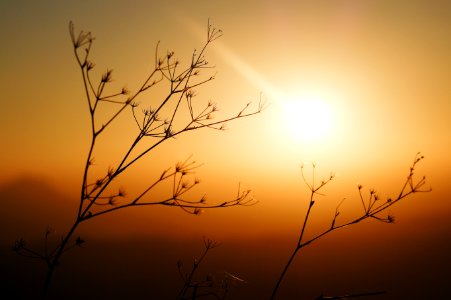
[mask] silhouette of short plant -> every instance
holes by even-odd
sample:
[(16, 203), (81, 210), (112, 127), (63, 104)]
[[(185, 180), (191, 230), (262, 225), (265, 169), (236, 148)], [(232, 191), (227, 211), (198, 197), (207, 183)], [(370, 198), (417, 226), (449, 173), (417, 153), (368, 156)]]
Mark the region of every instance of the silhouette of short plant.
[(204, 280), (199, 280), (195, 281), (196, 272), (210, 250), (216, 248), (219, 244), (210, 239), (204, 238), (204, 251), (198, 259), (194, 259), (192, 265), (191, 269), (188, 273), (184, 271), (184, 264), (182, 260), (178, 260), (177, 263), (178, 272), (184, 283), (183, 287), (182, 287), (177, 296), (176, 300), (189, 299), (194, 299), (200, 297), (211, 295), (216, 295), (211, 292), (199, 292), (200, 289), (207, 288), (211, 288), (213, 285), (213, 279), (212, 275), (208, 274)]
[[(414, 172), (417, 165), (424, 157), (419, 153), (417, 153), (411, 166), (407, 178), (402, 187), (399, 194), (395, 197), (382, 200), (374, 189), (369, 190), (367, 197), (363, 196), (362, 191), (363, 187), (359, 183), (358, 188), (359, 197), (362, 204), (362, 214), (354, 219), (349, 221), (338, 224), (337, 220), (340, 214), (340, 207), (344, 200), (341, 201), (337, 206), (329, 228), (304, 241), (304, 233), (306, 229), (312, 209), (315, 205), (317, 196), (322, 195), (320, 192), (324, 187), (334, 179), (335, 176), (332, 172), (329, 177), (320, 181), (318, 184), (315, 179), (315, 164), (312, 164), (312, 175), (311, 182), (308, 181), (304, 172), (304, 165), (301, 166), (301, 172), (303, 180), (310, 192), (310, 197), (307, 211), (303, 221), (299, 237), (295, 247), (275, 285), (270, 300), (275, 299), (280, 286), (293, 260), (300, 250), (326, 235), (336, 230), (353, 225), (357, 224), (367, 219), (372, 219), (386, 223), (393, 223), (395, 219), (393, 215), (389, 214), (383, 215), (389, 208), (403, 199), (416, 193), (423, 192), (428, 192), (432, 189), (423, 189), (427, 179), (423, 176), (420, 180), (414, 180)], [(343, 296), (327, 296), (321, 295), (316, 299), (343, 299), (377, 295), (385, 293), (384, 290), (379, 292), (373, 292)]]
[(207, 274), (202, 280), (196, 280), (196, 273), (207, 255), (209, 251), (219, 246), (220, 244), (210, 239), (204, 238), (204, 250), (199, 258), (193, 260), (191, 268), (188, 272), (184, 270), (185, 265), (183, 261), (179, 260), (177, 263), (178, 272), (184, 284), (183, 285), (176, 298), (177, 300), (192, 299), (196, 299), (204, 297), (208, 297), (222, 300), (226, 299), (232, 286), (236, 283), (246, 283), (243, 279), (224, 271), (224, 275), (218, 286), (220, 287), (216, 287), (217, 284), (214, 278), (211, 274)]
[[(186, 195), (201, 182), (192, 175), (200, 165), (190, 158), (177, 164), (173, 167), (165, 170), (136, 197), (129, 197), (123, 188), (113, 190), (113, 184), (117, 185), (120, 176), (159, 146), (179, 135), (205, 128), (224, 130), (227, 122), (257, 114), (264, 110), (264, 104), (261, 100), (256, 109), (249, 111), (250, 103), (246, 104), (237, 114), (221, 119), (214, 119), (219, 109), (212, 100), (202, 107), (196, 101), (196, 89), (213, 80), (215, 75), (204, 76), (203, 72), (207, 72), (212, 68), (205, 58), (205, 52), (212, 42), (221, 37), (222, 32), (208, 24), (206, 41), (200, 50), (194, 50), (187, 66), (183, 67), (181, 62), (175, 58), (174, 52), (168, 51), (165, 55), (160, 55), (157, 43), (153, 69), (136, 91), (131, 91), (124, 87), (114, 92), (109, 93), (113, 70), (107, 69), (96, 82), (91, 73), (96, 64), (89, 58), (94, 39), (90, 32), (81, 31), (77, 33), (70, 21), (69, 30), (75, 57), (81, 72), (86, 102), (90, 118), (90, 144), (84, 168), (79, 205), (74, 222), (55, 247), (49, 249), (48, 240), (51, 230), (47, 230), (44, 237), (45, 249), (42, 253), (31, 249), (22, 238), (16, 242), (13, 248), (20, 255), (43, 260), (48, 266), (41, 297), (46, 298), (55, 269), (60, 262), (62, 254), (73, 248), (83, 246), (85, 241), (75, 233), (80, 224), (95, 217), (118, 210), (131, 207), (158, 205), (177, 207), (190, 214), (199, 215), (204, 209), (251, 205), (256, 202), (250, 195), (250, 191), (238, 189), (237, 194), (229, 200), (209, 204), (205, 196), (198, 199), (191, 199)], [(119, 160), (106, 170), (102, 176), (93, 175), (94, 153), (99, 143), (104, 141), (108, 128), (127, 112), (131, 113), (131, 121), (136, 124), (137, 132), (132, 142)], [(159, 101), (153, 101), (151, 106), (141, 107), (138, 100), (156, 86), (163, 86), (165, 90)], [(149, 192), (165, 182), (169, 182), (172, 186), (171, 194), (167, 198), (157, 199), (149, 196)]]

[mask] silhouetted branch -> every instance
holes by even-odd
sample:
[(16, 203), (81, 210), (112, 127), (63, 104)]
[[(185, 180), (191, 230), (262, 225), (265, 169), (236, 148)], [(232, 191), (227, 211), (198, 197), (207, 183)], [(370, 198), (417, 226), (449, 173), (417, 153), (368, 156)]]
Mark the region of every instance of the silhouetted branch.
[[(112, 192), (112, 185), (118, 183), (118, 177), (164, 142), (184, 133), (203, 128), (224, 129), (227, 122), (258, 114), (265, 108), (262, 101), (255, 110), (247, 110), (249, 103), (236, 115), (215, 119), (218, 109), (217, 105), (210, 101), (204, 108), (198, 109), (199, 104), (193, 100), (196, 94), (195, 90), (213, 80), (215, 76), (201, 74), (212, 69), (205, 57), (206, 51), (210, 44), (222, 35), (222, 31), (215, 28), (208, 21), (206, 41), (199, 50), (194, 50), (189, 60), (188, 65), (184, 66), (176, 59), (173, 51), (168, 51), (163, 56), (159, 53), (159, 41), (155, 49), (155, 58), (153, 68), (142, 81), (138, 89), (131, 91), (124, 87), (117, 89), (110, 86), (113, 80), (113, 69), (106, 69), (96, 81), (93, 75), (94, 64), (90, 57), (94, 39), (90, 32), (75, 31), (73, 23), (69, 22), (69, 30), (75, 58), (80, 70), (90, 121), (90, 144), (84, 167), (78, 210), (75, 220), (67, 232), (51, 251), (48, 246), (49, 231), (45, 233), (43, 253), (29, 248), (22, 239), (17, 241), (12, 249), (20, 255), (45, 261), (48, 267), (42, 295), (45, 299), (55, 269), (63, 253), (70, 249), (84, 245), (85, 241), (80, 237), (72, 238), (80, 223), (101, 215), (129, 207), (160, 205), (177, 207), (188, 213), (198, 215), (205, 209), (221, 208), (233, 206), (247, 206), (257, 202), (249, 196), (250, 190), (241, 191), (239, 187), (237, 196), (230, 200), (220, 201), (216, 204), (207, 203), (206, 197), (192, 200), (188, 197), (189, 192), (200, 183), (200, 179), (190, 177), (199, 165), (189, 159), (163, 172), (159, 178), (152, 182), (136, 197), (128, 197), (123, 187)], [(94, 156), (100, 136), (129, 109), (137, 130), (128, 148), (120, 155), (120, 159), (101, 176), (93, 175)], [(152, 98), (152, 106), (142, 109), (139, 101), (158, 85), (164, 85), (164, 93), (159, 100)], [(172, 189), (169, 198), (161, 199), (149, 196), (149, 192), (165, 182), (171, 183)]]
[[(183, 287), (179, 292), (176, 299), (180, 300), (185, 299), (194, 299), (205, 296), (209, 295), (213, 295), (219, 299), (219, 297), (216, 293), (210, 292), (206, 293), (198, 294), (200, 288), (213, 286), (213, 278), (210, 274), (206, 276), (205, 280), (195, 282), (194, 279), (196, 272), (210, 250), (215, 248), (220, 245), (216, 242), (207, 238), (204, 238), (204, 245), (205, 249), (199, 259), (194, 259), (191, 269), (189, 273), (184, 273), (183, 268), (184, 266), (183, 261), (179, 260), (177, 263), (178, 271), (184, 283)], [(190, 288), (192, 291), (191, 295), (187, 295)]]
[(411, 166), (406, 180), (402, 187), (398, 196), (395, 199), (389, 198), (383, 202), (374, 189), (369, 189), (369, 195), (366, 202), (362, 194), (362, 185), (358, 184), (359, 197), (363, 207), (363, 214), (348, 222), (343, 223), (339, 225), (335, 224), (340, 213), (339, 208), (343, 201), (340, 202), (336, 208), (334, 216), (331, 223), (331, 227), (305, 241), (303, 241), (305, 231), (312, 208), (315, 203), (314, 196), (321, 195), (319, 191), (335, 177), (332, 173), (327, 180), (322, 180), (319, 184), (315, 184), (315, 164), (312, 164), (312, 176), (311, 183), (306, 179), (303, 168), (305, 167), (301, 165), (301, 172), (304, 182), (310, 191), (310, 199), (307, 211), (301, 229), (298, 241), (281, 274), (274, 288), (270, 299), (274, 299), (283, 280), (292, 262), (299, 250), (326, 235), (338, 229), (357, 224), (366, 219), (370, 218), (387, 223), (394, 223), (394, 218), (392, 215), (380, 216), (381, 213), (385, 211), (393, 205), (403, 199), (415, 193), (422, 192), (428, 192), (432, 189), (422, 189), (426, 182), (425, 176), (418, 180), (414, 180), (414, 172), (417, 165), (424, 157), (419, 153), (417, 153)]

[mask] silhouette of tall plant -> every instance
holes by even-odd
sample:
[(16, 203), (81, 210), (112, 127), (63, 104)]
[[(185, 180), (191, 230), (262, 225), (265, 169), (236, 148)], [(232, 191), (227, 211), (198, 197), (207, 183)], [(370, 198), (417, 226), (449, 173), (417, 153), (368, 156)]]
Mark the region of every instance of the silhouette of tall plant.
[[(419, 153), (417, 153), (411, 166), (407, 177), (399, 193), (396, 197), (382, 200), (374, 189), (370, 189), (366, 200), (362, 193), (362, 185), (358, 185), (359, 196), (362, 206), (362, 214), (354, 219), (337, 225), (337, 220), (340, 214), (339, 209), (344, 200), (341, 201), (337, 206), (329, 228), (321, 232), (306, 240), (304, 239), (304, 235), (312, 209), (315, 205), (317, 196), (322, 195), (320, 192), (324, 187), (334, 179), (335, 176), (332, 172), (329, 177), (321, 180), (318, 184), (315, 178), (315, 164), (312, 164), (312, 177), (310, 183), (307, 179), (304, 172), (304, 165), (301, 166), (301, 172), (303, 180), (310, 192), (310, 197), (307, 211), (302, 224), (298, 240), (292, 252), (273, 289), (270, 299), (275, 299), (281, 284), (285, 277), (288, 270), (299, 251), (322, 237), (331, 233), (336, 230), (351, 226), (359, 223), (367, 219), (372, 219), (386, 223), (393, 223), (395, 219), (393, 215), (389, 214), (383, 215), (388, 209), (403, 199), (416, 193), (423, 192), (428, 192), (432, 189), (422, 189), (426, 183), (426, 179), (424, 176), (418, 180), (414, 180), (414, 172), (417, 165), (424, 157)], [(342, 296), (327, 296), (321, 295), (316, 299), (344, 299), (383, 294), (385, 291), (375, 292)]]
[[(85, 241), (75, 234), (80, 224), (98, 216), (129, 207), (160, 205), (181, 208), (187, 213), (200, 214), (203, 209), (253, 205), (255, 201), (250, 195), (250, 191), (238, 189), (237, 194), (229, 200), (211, 204), (203, 196), (199, 199), (189, 199), (185, 195), (201, 182), (193, 176), (193, 172), (199, 165), (190, 158), (177, 164), (172, 168), (166, 169), (139, 194), (135, 197), (128, 197), (124, 189), (120, 188), (112, 192), (112, 183), (117, 184), (120, 176), (163, 143), (179, 135), (205, 128), (224, 130), (227, 122), (257, 114), (264, 110), (264, 103), (260, 100), (257, 108), (249, 112), (250, 102), (236, 114), (216, 121), (214, 117), (219, 108), (211, 101), (201, 108), (195, 100), (196, 89), (213, 80), (215, 75), (204, 77), (203, 72), (212, 68), (205, 58), (205, 52), (212, 42), (222, 36), (222, 31), (215, 28), (208, 23), (206, 41), (200, 49), (194, 51), (187, 66), (183, 67), (179, 60), (175, 59), (173, 51), (160, 56), (157, 43), (153, 69), (136, 91), (129, 91), (126, 87), (111, 93), (107, 92), (112, 81), (112, 70), (107, 69), (96, 84), (92, 74), (95, 64), (89, 59), (94, 39), (90, 32), (75, 32), (74, 25), (70, 21), (69, 30), (75, 57), (81, 73), (85, 96), (90, 118), (90, 144), (84, 168), (79, 205), (74, 222), (56, 246), (51, 249), (48, 245), (48, 240), (51, 230), (45, 232), (45, 249), (43, 253), (33, 250), (22, 239), (15, 242), (14, 250), (21, 255), (43, 260), (48, 266), (41, 297), (46, 298), (54, 272), (65, 252), (75, 247), (84, 245)], [(128, 149), (122, 154), (121, 158), (100, 177), (93, 176), (94, 153), (100, 137), (105, 135), (108, 129), (118, 117), (129, 111), (138, 131)], [(155, 87), (163, 85), (166, 90), (158, 102), (153, 102), (151, 106), (141, 108), (137, 100)], [(167, 181), (172, 185), (171, 193), (167, 198), (159, 199), (149, 197), (149, 192)], [(108, 115), (106, 119), (100, 120), (102, 116)]]

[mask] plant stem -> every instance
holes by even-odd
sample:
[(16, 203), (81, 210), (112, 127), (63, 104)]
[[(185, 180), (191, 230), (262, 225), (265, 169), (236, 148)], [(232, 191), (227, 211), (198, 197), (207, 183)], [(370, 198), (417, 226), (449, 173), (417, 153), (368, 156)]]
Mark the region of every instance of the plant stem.
[(275, 286), (271, 295), (270, 300), (276, 299), (275, 298), (275, 296), (281, 283), (283, 280), (285, 275), (291, 264), (299, 249), (299, 248), (297, 245), (296, 247), (284, 268)]
[(59, 263), (59, 259), (64, 252), (65, 249), (68, 243), (81, 221), (77, 218), (77, 219), (74, 223), (65, 237), (58, 248), (58, 250), (48, 264), (48, 268), (42, 291), (42, 299), (46, 299), (48, 295), (50, 284), (52, 280), (55, 268), (57, 267)]

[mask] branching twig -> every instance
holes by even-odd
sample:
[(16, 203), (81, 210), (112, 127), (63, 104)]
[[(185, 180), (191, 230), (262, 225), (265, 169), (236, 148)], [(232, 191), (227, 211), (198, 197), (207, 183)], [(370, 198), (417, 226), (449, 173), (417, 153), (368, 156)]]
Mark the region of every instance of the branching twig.
[[(198, 297), (209, 295), (213, 295), (218, 296), (214, 293), (198, 294), (200, 288), (213, 286), (213, 278), (210, 274), (206, 276), (205, 280), (198, 281), (194, 281), (194, 279), (196, 272), (210, 250), (215, 248), (220, 245), (216, 242), (207, 238), (204, 238), (204, 250), (202, 254), (199, 259), (194, 259), (191, 269), (188, 273), (184, 273), (183, 269), (184, 265), (182, 259), (177, 262), (178, 271), (184, 283), (183, 287), (182, 287), (177, 296), (176, 300), (189, 299), (195, 299)], [(191, 288), (192, 292), (191, 295), (186, 296)]]
[[(111, 191), (113, 184), (118, 184), (118, 177), (157, 147), (176, 136), (202, 128), (224, 129), (227, 122), (260, 113), (265, 107), (262, 101), (254, 111), (245, 110), (249, 104), (237, 114), (214, 121), (214, 115), (219, 109), (210, 102), (201, 110), (196, 109), (201, 104), (195, 103), (194, 98), (196, 94), (194, 90), (214, 80), (214, 75), (202, 77), (201, 73), (212, 68), (204, 56), (209, 45), (222, 35), (222, 31), (215, 28), (208, 22), (207, 39), (199, 51), (194, 50), (188, 65), (184, 68), (171, 50), (164, 55), (160, 55), (158, 42), (156, 46), (154, 66), (137, 90), (131, 91), (124, 87), (111, 93), (110, 86), (113, 79), (113, 70), (107, 69), (96, 82), (92, 74), (95, 65), (90, 59), (91, 50), (94, 39), (90, 32), (81, 31), (77, 33), (72, 22), (69, 23), (69, 31), (76, 61), (80, 69), (90, 120), (90, 144), (84, 167), (78, 211), (72, 225), (52, 251), (48, 247), (48, 231), (44, 237), (45, 245), (43, 253), (30, 249), (22, 239), (17, 241), (13, 248), (20, 255), (45, 261), (48, 269), (44, 284), (42, 296), (46, 297), (54, 271), (63, 253), (72, 248), (83, 245), (85, 241), (79, 237), (73, 238), (78, 226), (83, 222), (104, 214), (129, 207), (156, 205), (174, 206), (192, 214), (200, 214), (204, 209), (251, 205), (256, 202), (249, 195), (250, 191), (238, 191), (236, 198), (216, 204), (208, 204), (205, 197), (191, 201), (187, 196), (190, 191), (201, 182), (198, 178), (192, 180), (188, 178), (199, 165), (189, 159), (164, 172), (135, 198), (128, 198), (124, 189)], [(94, 157), (99, 139), (114, 122), (130, 109), (133, 121), (137, 126), (137, 131), (129, 146), (118, 161), (100, 177), (93, 175)], [(161, 85), (168, 88), (158, 103), (152, 97), (152, 105), (142, 110), (141, 114), (138, 109), (138, 100), (149, 94), (154, 86)], [(172, 181), (171, 195), (165, 199), (156, 199), (149, 196), (149, 192), (162, 183)], [(102, 121), (99, 116), (105, 116)]]
[[(283, 280), (292, 262), (299, 250), (326, 235), (338, 229), (359, 223), (364, 220), (370, 218), (387, 223), (393, 223), (395, 218), (391, 215), (382, 216), (380, 215), (393, 205), (403, 199), (415, 193), (422, 192), (428, 192), (432, 189), (422, 189), (426, 182), (425, 176), (415, 182), (414, 177), (414, 171), (417, 165), (424, 157), (419, 153), (417, 153), (411, 166), (406, 180), (402, 187), (398, 196), (394, 199), (390, 198), (384, 201), (380, 200), (379, 196), (374, 189), (370, 189), (367, 202), (365, 201), (362, 192), (362, 187), (359, 183), (358, 188), (359, 195), (363, 208), (363, 213), (359, 216), (351, 221), (346, 222), (339, 225), (335, 224), (340, 213), (339, 208), (343, 201), (337, 206), (330, 228), (329, 228), (305, 241), (303, 240), (311, 210), (315, 203), (314, 196), (321, 195), (318, 191), (333, 179), (333, 174), (326, 180), (322, 180), (319, 184), (315, 185), (315, 165), (312, 164), (313, 173), (311, 183), (306, 179), (302, 165), (301, 169), (301, 173), (304, 181), (310, 191), (310, 199), (307, 211), (301, 228), (301, 232), (297, 243), (274, 288), (270, 299), (274, 299)], [(342, 298), (330, 298), (333, 299), (344, 299)]]

